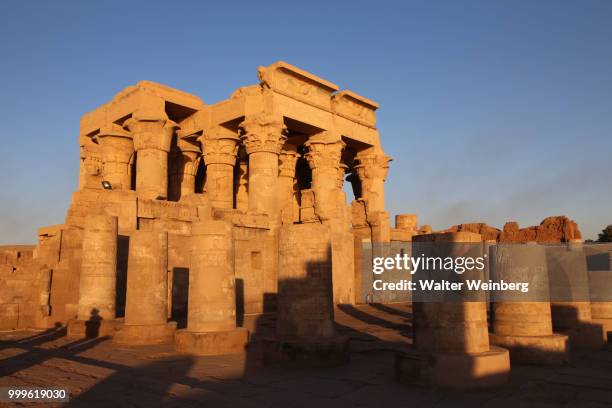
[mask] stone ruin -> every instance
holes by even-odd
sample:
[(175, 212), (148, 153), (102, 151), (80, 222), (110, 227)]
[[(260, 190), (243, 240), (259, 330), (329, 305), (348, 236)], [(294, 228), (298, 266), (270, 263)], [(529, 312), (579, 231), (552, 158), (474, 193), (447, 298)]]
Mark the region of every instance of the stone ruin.
[[(243, 352), (249, 341), (249, 331), (237, 323), (237, 315), (277, 314), (276, 336), (265, 340), (264, 360), (271, 364), (320, 366), (342, 364), (348, 360), (348, 341), (334, 330), (333, 312), (337, 304), (354, 304), (363, 298), (361, 281), (362, 243), (404, 243), (433, 240), (480, 242), (569, 242), (581, 238), (576, 224), (564, 217), (545, 219), (541, 226), (522, 229), (510, 222), (501, 231), (483, 224), (464, 224), (434, 234), (428, 225), (418, 226), (416, 214), (397, 215), (394, 229), (385, 208), (384, 186), (391, 158), (384, 153), (376, 126), (377, 103), (282, 61), (259, 69), (259, 84), (238, 88), (229, 99), (210, 105), (193, 95), (145, 80), (120, 92), (112, 100), (80, 118), (80, 170), (78, 190), (74, 192), (64, 223), (38, 229), (38, 245), (0, 247), (0, 329), (47, 328), (65, 324), (71, 337), (111, 336), (116, 344), (129, 345), (173, 343), (179, 352), (209, 355)], [(507, 348), (524, 333), (507, 325), (489, 340), (485, 302), (465, 303), (458, 313), (454, 305), (415, 305), (416, 356), (397, 356), (398, 377), (413, 380), (414, 374), (430, 383), (454, 387), (489, 386), (506, 381), (510, 365)], [(537, 321), (534, 333), (565, 354), (567, 338), (553, 335), (549, 317), (526, 304), (516, 309), (499, 307), (499, 316), (531, 313)], [(352, 189), (355, 199), (347, 205), (344, 182)], [(447, 374), (465, 371), (458, 384)], [(176, 329), (179, 320), (185, 319), (187, 327)]]

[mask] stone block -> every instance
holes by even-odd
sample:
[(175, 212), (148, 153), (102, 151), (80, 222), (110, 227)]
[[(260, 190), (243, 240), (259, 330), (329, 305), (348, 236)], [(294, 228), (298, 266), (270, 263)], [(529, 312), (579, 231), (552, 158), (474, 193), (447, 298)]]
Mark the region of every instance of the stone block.
[(340, 366), (346, 364), (350, 360), (349, 340), (347, 337), (337, 335), (327, 338), (321, 338), (310, 340), (289, 340), (267, 339), (263, 339), (263, 352), (264, 364), (270, 366), (278, 366), (290, 368), (308, 368), (331, 367)]
[(178, 352), (200, 355), (220, 355), (244, 353), (248, 344), (249, 334), (247, 329), (238, 327), (229, 330), (202, 332), (195, 332), (187, 330), (180, 330), (176, 332), (175, 339), (175, 347)]
[(398, 352), (395, 357), (395, 371), (396, 379), (401, 383), (430, 385), (459, 390), (467, 390), (489, 388), (505, 385), (508, 381), (510, 370), (510, 355), (508, 350), (497, 347), (491, 347), (489, 351), (465, 354), (435, 353), (429, 353), (414, 351), (402, 353)]
[(81, 320), (75, 319), (69, 321), (67, 324), (67, 336), (70, 338), (85, 338), (108, 337), (113, 337), (116, 333), (123, 325), (123, 319), (101, 320), (96, 321), (92, 320)]
[(176, 322), (169, 322), (165, 324), (153, 325), (124, 325), (115, 335), (113, 339), (113, 343), (120, 345), (134, 346), (162, 344), (168, 344), (173, 343), (176, 330)]
[(512, 364), (556, 365), (562, 365), (570, 362), (569, 349), (569, 339), (567, 335), (555, 334), (536, 336), (526, 336), (504, 335), (491, 333), (489, 337), (491, 344), (505, 348), (509, 350)]

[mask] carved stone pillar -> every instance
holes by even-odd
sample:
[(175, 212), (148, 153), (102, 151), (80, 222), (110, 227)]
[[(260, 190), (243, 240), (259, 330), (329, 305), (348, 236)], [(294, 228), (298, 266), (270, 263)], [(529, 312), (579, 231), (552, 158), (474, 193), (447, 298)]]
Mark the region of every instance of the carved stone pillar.
[(279, 209), (276, 194), (278, 178), (278, 156), (286, 140), (285, 127), (281, 119), (272, 116), (261, 115), (250, 117), (240, 124), (242, 131), (241, 139), (249, 157), (249, 211), (268, 214), (273, 217), (278, 215)]
[(244, 328), (236, 326), (236, 302), (234, 256), (234, 244), (231, 223), (224, 221), (205, 221), (193, 224), (193, 231), (190, 270), (187, 329), (176, 331), (175, 344), (177, 351), (201, 355), (215, 355), (243, 353), (248, 341), (248, 331)]
[(218, 126), (209, 130), (199, 139), (202, 145), (203, 156), (206, 167), (206, 183), (205, 187), (206, 193), (210, 202), (213, 207), (230, 209), (233, 208), (234, 172), (238, 148), (238, 138), (228, 130)]
[(79, 190), (88, 189), (101, 189), (101, 179), (103, 167), (103, 164), (99, 145), (94, 143), (89, 137), (83, 137), (82, 135), (80, 145), (80, 165), (79, 186)]
[(346, 144), (341, 141), (332, 141), (310, 140), (304, 145), (309, 149), (305, 156), (312, 171), (312, 188), (315, 193), (315, 212), (321, 221), (326, 221), (336, 217), (339, 206), (340, 191), (338, 183), (338, 174), (340, 170), (341, 154)]
[(117, 217), (104, 214), (88, 216), (84, 230), (83, 241), (83, 250), (80, 281), (78, 315), (78, 319), (83, 321), (94, 318), (105, 319), (115, 319), (116, 264), (117, 240)]
[(125, 324), (114, 337), (114, 342), (118, 344), (131, 345), (163, 344), (173, 342), (177, 323), (167, 321), (168, 297), (168, 232), (153, 229), (133, 231), (130, 237), (129, 248), (127, 283), (125, 317)]
[(131, 175), (130, 162), (134, 152), (134, 145), (131, 135), (121, 127), (115, 124), (111, 124), (101, 128), (100, 133), (96, 136), (101, 146), (103, 166), (103, 180), (110, 182), (113, 190), (129, 190), (131, 187)]
[(383, 154), (365, 154), (356, 156), (357, 165), (354, 167), (361, 184), (361, 190), (362, 198), (366, 201), (366, 205), (368, 213), (383, 211), (385, 206), (384, 199), (384, 183), (386, 179), (391, 158)]
[(236, 209), (244, 211), (248, 211), (248, 156), (244, 148), (245, 147), (240, 147), (238, 155), (238, 165), (236, 174), (235, 187), (235, 197)]
[(172, 157), (170, 171), (169, 199), (173, 200), (178, 200), (195, 193), (195, 177), (201, 155), (201, 151), (196, 141), (190, 138), (178, 138), (176, 149), (171, 152)]
[(169, 119), (165, 113), (157, 114), (136, 111), (131, 118), (126, 121), (125, 126), (132, 132), (135, 149), (137, 153), (136, 190), (140, 197), (151, 199), (166, 199), (168, 195), (168, 155), (173, 134), (178, 125)]
[(279, 163), (278, 198), (281, 215), (282, 224), (291, 224), (294, 220), (294, 206), (295, 194), (296, 172), (296, 164), (299, 157), (296, 147), (292, 145), (289, 145), (284, 147), (279, 156)]

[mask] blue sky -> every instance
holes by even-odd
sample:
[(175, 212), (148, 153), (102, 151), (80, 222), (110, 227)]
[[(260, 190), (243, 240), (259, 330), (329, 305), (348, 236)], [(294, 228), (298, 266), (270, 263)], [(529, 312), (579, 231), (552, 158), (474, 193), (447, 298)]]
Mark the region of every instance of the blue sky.
[(282, 59), (379, 102), (379, 128), (385, 151), (394, 158), (387, 184), (387, 209), (392, 213), (418, 213), (420, 221), (441, 229), (457, 223), (483, 221), (500, 228), (506, 220), (517, 220), (522, 227), (538, 223), (546, 216), (565, 214), (577, 221), (586, 237), (594, 237), (612, 218), (612, 1), (493, 1), (485, 1), (319, 2), (218, 2), (6, 1), (0, 2), (0, 97), (2, 156), (0, 163), (0, 244), (35, 242), (37, 226), (62, 223), (78, 178), (78, 130), (79, 116), (105, 102), (123, 88), (145, 78), (196, 94), (209, 104), (227, 98), (236, 87), (257, 82), (256, 68)]

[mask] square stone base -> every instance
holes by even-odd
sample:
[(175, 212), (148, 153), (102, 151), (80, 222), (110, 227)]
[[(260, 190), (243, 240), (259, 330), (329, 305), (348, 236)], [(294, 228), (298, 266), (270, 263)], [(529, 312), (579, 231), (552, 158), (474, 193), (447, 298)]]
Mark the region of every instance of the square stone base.
[(221, 355), (245, 353), (248, 342), (249, 333), (247, 329), (240, 327), (231, 330), (208, 332), (193, 332), (186, 329), (177, 331), (175, 337), (175, 349), (179, 352), (200, 355)]
[(508, 384), (510, 369), (509, 350), (492, 346), (488, 352), (469, 354), (428, 353), (415, 351), (407, 352), (397, 352), (395, 358), (395, 370), (396, 378), (400, 383), (428, 385), (460, 390), (491, 388)]
[(350, 358), (349, 339), (343, 336), (334, 336), (329, 338), (302, 340), (289, 340), (263, 339), (263, 361), (265, 365), (272, 366), (279, 366), (293, 368), (302, 368), (333, 367), (347, 364)]
[(116, 333), (123, 325), (123, 319), (115, 319), (111, 320), (99, 320), (95, 321), (89, 320), (70, 320), (67, 324), (67, 336), (70, 338), (84, 338), (109, 337), (113, 337)]
[(603, 329), (604, 337), (604, 342), (607, 343), (608, 347), (612, 347), (612, 318), (593, 318), (592, 321), (595, 324), (601, 325)]
[(505, 348), (509, 350), (512, 364), (556, 365), (561, 365), (569, 363), (569, 341), (568, 336), (559, 334), (553, 334), (545, 336), (510, 336), (500, 335), (492, 333), (488, 336), (491, 344)]
[(176, 322), (169, 322), (165, 324), (155, 325), (123, 325), (119, 331), (115, 335), (112, 342), (119, 345), (135, 346), (142, 345), (168, 344), (173, 342), (176, 329)]

